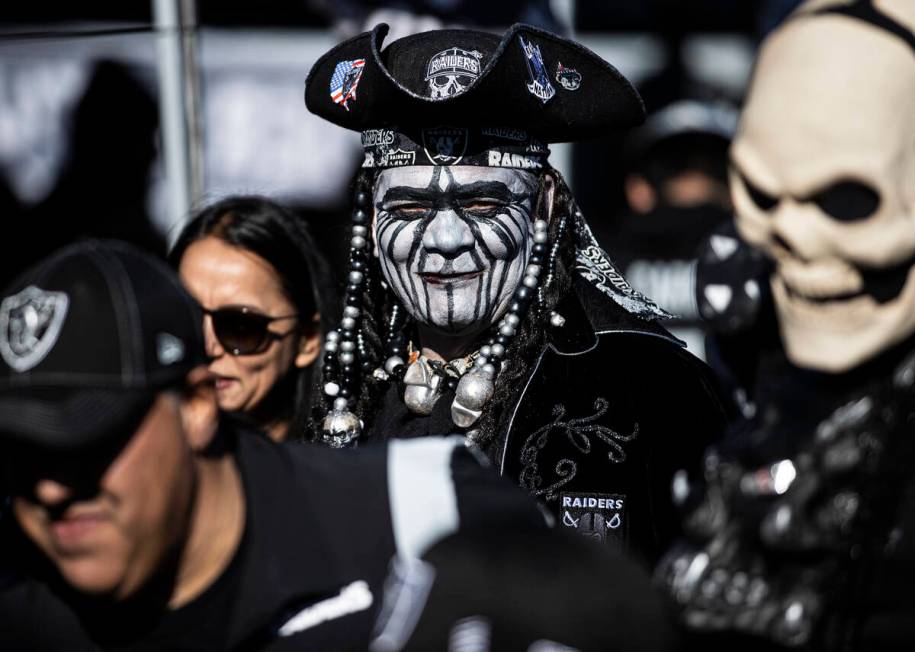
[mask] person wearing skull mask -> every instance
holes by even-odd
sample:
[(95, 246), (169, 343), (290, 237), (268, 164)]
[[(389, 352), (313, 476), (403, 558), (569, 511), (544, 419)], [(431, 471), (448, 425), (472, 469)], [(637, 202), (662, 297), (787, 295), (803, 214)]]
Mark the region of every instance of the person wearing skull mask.
[(366, 159), (356, 180), (348, 282), (341, 326), (326, 337), (322, 382), (311, 437), (341, 448), (367, 441), (445, 433), (463, 433), (488, 455), (497, 469), (546, 503), (562, 525), (595, 536), (594, 523), (602, 524), (599, 538), (654, 560), (673, 535), (675, 524), (668, 485), (674, 468), (696, 462), (708, 439), (724, 426), (724, 415), (709, 371), (656, 322), (667, 314), (628, 285), (597, 243), (560, 174), (549, 166), (547, 143), (574, 140), (639, 123), (644, 107), (633, 87), (613, 67), (575, 43), (526, 25), (515, 25), (501, 37), (469, 30), (432, 31), (400, 39), (381, 49), (387, 26), (340, 44), (317, 61), (306, 82), (306, 107), (330, 122), (361, 133)]
[(771, 289), (784, 350), (768, 355), (761, 367), (769, 375), (758, 380), (756, 416), (736, 424), (720, 446), (705, 457), (703, 486), (680, 483), (688, 538), (668, 554), (657, 571), (681, 606), (684, 623), (696, 631), (741, 636), (794, 648), (860, 650), (912, 649), (915, 606), (908, 581), (915, 562), (912, 435), (915, 408), (915, 5), (907, 0), (813, 0), (803, 5), (763, 44), (732, 153), (731, 179), (739, 232), (772, 260)]

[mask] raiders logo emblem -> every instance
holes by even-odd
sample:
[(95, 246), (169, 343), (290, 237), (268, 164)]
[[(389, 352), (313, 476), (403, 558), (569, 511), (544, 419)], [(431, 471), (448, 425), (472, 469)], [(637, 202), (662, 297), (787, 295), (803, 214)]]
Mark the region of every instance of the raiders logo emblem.
[(11, 368), (19, 372), (28, 371), (40, 363), (51, 350), (57, 341), (69, 306), (69, 300), (66, 294), (61, 292), (48, 292), (34, 286), (29, 286), (17, 294), (6, 298), (0, 304), (0, 355)]
[(560, 492), (559, 515), (562, 526), (576, 530), (580, 534), (604, 543), (609, 543), (621, 546), (625, 542), (627, 525), (625, 511), (626, 495), (616, 494), (582, 493), (570, 493)]
[(422, 129), (422, 136), (423, 146), (428, 159), (437, 165), (454, 165), (460, 162), (466, 151), (468, 144), (468, 130), (464, 128), (455, 128), (439, 127), (435, 128)]
[(471, 84), (477, 80), (481, 71), (481, 63), (482, 53), (475, 51), (468, 51), (457, 47), (453, 47), (436, 54), (428, 61), (425, 78), (429, 86), (430, 97), (434, 99), (442, 99), (457, 95), (467, 90)]

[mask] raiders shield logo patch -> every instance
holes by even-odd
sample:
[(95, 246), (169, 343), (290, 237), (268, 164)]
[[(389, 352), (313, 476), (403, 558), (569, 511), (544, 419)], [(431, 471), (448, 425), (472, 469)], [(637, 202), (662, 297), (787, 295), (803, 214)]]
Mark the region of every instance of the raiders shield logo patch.
[(13, 369), (19, 372), (27, 371), (38, 365), (52, 349), (58, 338), (68, 309), (69, 299), (65, 293), (44, 291), (34, 286), (29, 286), (17, 294), (6, 298), (0, 304), (0, 354), (5, 362)]
[(561, 492), (560, 497), (560, 505), (559, 520), (564, 527), (574, 529), (580, 534), (604, 543), (609, 543), (622, 546), (626, 539), (627, 522), (625, 512), (626, 498), (623, 494), (571, 493)]
[(458, 163), (466, 152), (468, 141), (468, 130), (464, 128), (456, 128), (440, 127), (422, 129), (422, 139), (425, 152), (430, 161), (438, 165), (454, 165)]

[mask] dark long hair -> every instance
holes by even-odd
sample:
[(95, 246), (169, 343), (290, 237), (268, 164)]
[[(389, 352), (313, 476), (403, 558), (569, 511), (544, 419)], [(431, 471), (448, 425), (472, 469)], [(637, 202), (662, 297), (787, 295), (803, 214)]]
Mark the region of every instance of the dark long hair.
[[(568, 187), (558, 171), (548, 168), (539, 175), (540, 197), (544, 196), (546, 177), (551, 176), (555, 185), (549, 231), (552, 244), (558, 242), (550, 284), (540, 292), (541, 299), (532, 303), (506, 353), (494, 396), (485, 407), (477, 425), (482, 434), (478, 439), (493, 459), (501, 455), (502, 439), (501, 432), (510, 416), (508, 412), (525, 383), (520, 381), (527, 378), (541, 350), (549, 342), (549, 314), (570, 290), (575, 254), (573, 221), (578, 208)], [(392, 292), (384, 284), (379, 264), (374, 258), (365, 271), (366, 280), (364, 286), (360, 330), (367, 360), (363, 360), (363, 373), (353, 412), (363, 420), (364, 432), (369, 430), (389, 381), (378, 380), (367, 369), (383, 367), (386, 357), (385, 347), (392, 311), (397, 302)], [(332, 400), (322, 394), (320, 386), (316, 386), (310, 434), (314, 438), (321, 437), (321, 423), (331, 406)], [(363, 169), (355, 179), (354, 194), (365, 193), (371, 196), (376, 175), (374, 171)], [(414, 328), (408, 317), (403, 328), (408, 337), (415, 336)]]
[[(186, 251), (191, 244), (206, 237), (215, 237), (231, 245), (255, 254), (270, 264), (276, 272), (286, 296), (295, 307), (302, 332), (307, 335), (313, 327), (310, 318), (316, 312), (320, 313), (322, 334), (327, 332), (335, 300), (327, 262), (320, 252), (305, 221), (277, 203), (265, 197), (252, 195), (227, 197), (197, 212), (183, 229), (168, 256), (170, 264), (177, 270)], [(277, 411), (276, 419), (289, 419), (288, 438), (300, 437), (308, 420), (310, 392), (315, 364), (303, 369), (293, 367), (268, 398)]]

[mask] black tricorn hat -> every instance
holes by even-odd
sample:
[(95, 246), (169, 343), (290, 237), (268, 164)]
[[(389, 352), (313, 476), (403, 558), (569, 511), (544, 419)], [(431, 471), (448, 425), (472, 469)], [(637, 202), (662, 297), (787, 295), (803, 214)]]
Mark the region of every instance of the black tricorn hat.
[(646, 112), (637, 91), (619, 71), (584, 46), (531, 26), (516, 23), (502, 37), (474, 30), (453, 29), (424, 32), (396, 40), (382, 50), (382, 43), (389, 27), (381, 23), (372, 30), (337, 45), (317, 61), (306, 78), (305, 101), (309, 111), (339, 126), (356, 131), (383, 128), (428, 127), (446, 125), (466, 127), (497, 127), (522, 129), (547, 142), (565, 142), (595, 137), (608, 130), (621, 130), (641, 123)]

